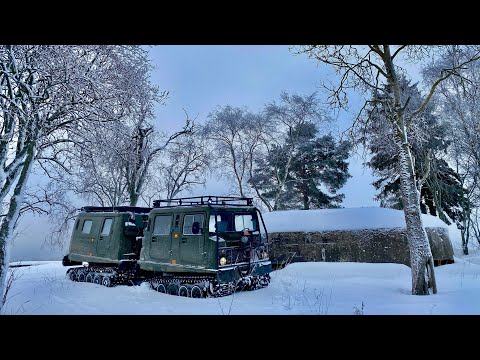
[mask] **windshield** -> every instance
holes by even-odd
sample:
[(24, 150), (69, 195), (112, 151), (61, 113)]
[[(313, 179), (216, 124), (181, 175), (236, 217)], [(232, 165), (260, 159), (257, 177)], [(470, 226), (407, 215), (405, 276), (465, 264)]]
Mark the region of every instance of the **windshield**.
[(215, 216), (213, 213), (210, 217), (209, 224), (209, 232), (215, 233), (215, 226), (216, 224), (219, 232), (224, 232), (241, 231), (247, 229), (250, 231), (258, 231), (259, 229), (258, 220), (256, 212), (232, 212), (218, 211), (217, 214), (217, 221), (215, 224)]

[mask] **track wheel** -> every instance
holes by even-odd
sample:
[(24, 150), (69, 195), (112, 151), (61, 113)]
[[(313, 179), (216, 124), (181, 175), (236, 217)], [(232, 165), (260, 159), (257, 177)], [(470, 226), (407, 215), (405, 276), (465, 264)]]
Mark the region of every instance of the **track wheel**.
[(77, 275), (77, 281), (80, 282), (84, 282), (85, 280), (85, 274), (82, 270), (82, 272), (79, 272)]
[(162, 293), (166, 293), (166, 289), (164, 284), (162, 283), (158, 283), (158, 284), (155, 290), (158, 292)]
[(110, 287), (112, 286), (112, 283), (110, 277), (106, 276), (102, 279), (101, 283), (103, 286)]
[(68, 279), (70, 279), (72, 281), (77, 281), (77, 275), (76, 271), (69, 271), (67, 275)]
[(93, 281), (94, 275), (92, 273), (88, 273), (85, 278), (85, 282), (92, 283)]
[(179, 288), (178, 284), (174, 283), (169, 283), (166, 289), (168, 294), (173, 295), (178, 295)]
[(101, 284), (102, 278), (102, 276), (97, 274), (97, 275), (94, 276), (93, 281), (96, 284)]
[(204, 297), (203, 291), (200, 286), (194, 284), (191, 290), (191, 297), (194, 298), (200, 298)]
[(179, 296), (188, 297), (190, 297), (190, 292), (188, 288), (184, 285), (182, 285), (179, 287), (178, 294)]

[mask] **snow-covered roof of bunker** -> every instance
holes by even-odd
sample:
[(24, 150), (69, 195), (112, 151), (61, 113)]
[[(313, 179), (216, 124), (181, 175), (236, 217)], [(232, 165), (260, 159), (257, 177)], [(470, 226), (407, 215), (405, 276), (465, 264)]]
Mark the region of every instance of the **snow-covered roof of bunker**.
[[(347, 230), (374, 229), (385, 228), (405, 228), (405, 220), (403, 211), (394, 209), (375, 207), (362, 207), (358, 208), (326, 209), (304, 210), (288, 210), (262, 213), (268, 232), (305, 232)], [(423, 225), (426, 227), (448, 227), (443, 221), (436, 217), (430, 215), (422, 214)]]

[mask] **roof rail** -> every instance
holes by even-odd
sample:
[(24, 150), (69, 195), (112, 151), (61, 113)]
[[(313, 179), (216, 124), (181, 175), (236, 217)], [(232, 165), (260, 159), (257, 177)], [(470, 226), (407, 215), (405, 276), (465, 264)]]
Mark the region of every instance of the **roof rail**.
[(206, 205), (240, 206), (253, 206), (253, 198), (241, 197), (215, 196), (211, 195), (205, 195), (207, 196), (189, 197), (170, 199), (162, 199), (153, 201), (153, 205), (155, 208), (166, 207), (191, 206)]
[(153, 208), (145, 207), (121, 206), (109, 207), (90, 206), (86, 206), (81, 208), (81, 211), (88, 212), (123, 212), (144, 213), (149, 213), (152, 209)]

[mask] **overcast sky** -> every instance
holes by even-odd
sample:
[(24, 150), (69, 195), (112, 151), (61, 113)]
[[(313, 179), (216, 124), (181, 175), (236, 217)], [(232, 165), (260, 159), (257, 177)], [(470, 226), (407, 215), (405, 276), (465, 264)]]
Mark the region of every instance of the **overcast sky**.
[[(184, 108), (191, 118), (197, 118), (198, 122), (203, 123), (211, 111), (217, 106), (231, 105), (240, 107), (246, 106), (253, 111), (259, 111), (266, 103), (279, 99), (282, 90), (289, 93), (310, 94), (317, 91), (320, 99), (326, 100), (326, 96), (320, 86), (320, 82), (334, 76), (330, 68), (318, 65), (303, 55), (294, 55), (287, 46), (258, 45), (248, 46), (231, 45), (227, 46), (218, 45), (210, 46), (173, 46), (157, 46), (149, 48), (153, 62), (156, 68), (153, 74), (153, 81), (163, 90), (167, 90), (171, 93), (165, 105), (157, 107), (157, 127), (171, 132), (179, 129), (185, 117)], [(364, 169), (361, 159), (357, 156), (352, 156), (349, 169), (352, 176), (341, 190), (346, 196), (343, 205), (347, 207), (372, 206), (379, 205), (373, 199), (376, 191), (371, 184), (373, 179), (369, 169)], [(328, 130), (338, 134), (350, 125), (360, 103), (358, 97), (352, 95), (349, 113), (341, 112)], [(225, 189), (224, 185), (216, 179), (210, 179), (205, 189), (198, 189), (195, 195), (216, 193)]]
[[(186, 116), (183, 109), (200, 123), (204, 122), (209, 112), (219, 105), (246, 106), (253, 111), (258, 111), (269, 101), (278, 100), (282, 90), (289, 93), (310, 94), (317, 90), (320, 99), (326, 99), (320, 86), (320, 82), (333, 77), (331, 70), (316, 64), (302, 55), (294, 55), (287, 46), (266, 46), (262, 45), (246, 46), (233, 45), (229, 46), (180, 46), (160, 46), (148, 47), (155, 68), (151, 80), (163, 90), (169, 91), (170, 95), (165, 105), (156, 107), (156, 126), (164, 131), (173, 132), (181, 128)], [(25, 216), (19, 226), (21, 232), (15, 241), (12, 257), (12, 262), (23, 259), (42, 260), (57, 259), (63, 251), (53, 251), (42, 247), (43, 242), (48, 233), (48, 218)], [(375, 190), (371, 184), (373, 180), (370, 170), (363, 167), (361, 159), (357, 156), (353, 156), (350, 161), (349, 171), (352, 176), (339, 192), (345, 193), (344, 207), (379, 206), (374, 200)], [(350, 113), (339, 113), (336, 122), (328, 129), (337, 135), (349, 126), (360, 104), (358, 97), (352, 95)], [(217, 194), (222, 195), (227, 186), (211, 176), (205, 189), (201, 188), (193, 195)], [(30, 181), (36, 181), (33, 176)]]

